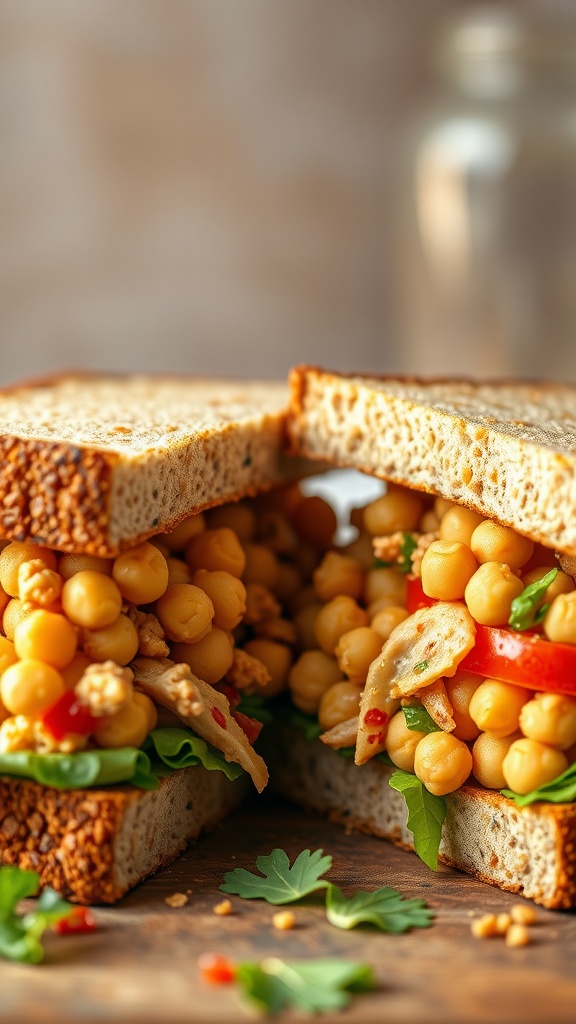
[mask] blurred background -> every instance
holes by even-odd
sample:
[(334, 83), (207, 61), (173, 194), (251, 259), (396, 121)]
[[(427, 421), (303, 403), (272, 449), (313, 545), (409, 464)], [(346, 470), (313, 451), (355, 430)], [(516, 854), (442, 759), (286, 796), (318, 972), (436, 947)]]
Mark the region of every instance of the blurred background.
[(462, 0), (90, 0), (0, 0), (0, 382), (67, 367), (281, 376), (297, 361), (376, 371), (576, 377), (576, 37), (573, 0), (474, 5)]

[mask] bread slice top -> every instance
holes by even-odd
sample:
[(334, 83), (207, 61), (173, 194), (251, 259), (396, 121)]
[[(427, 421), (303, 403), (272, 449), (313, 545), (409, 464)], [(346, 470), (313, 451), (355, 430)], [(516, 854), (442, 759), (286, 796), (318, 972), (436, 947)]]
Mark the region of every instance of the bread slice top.
[(297, 474), (299, 467), (282, 455), (284, 422), (288, 393), (286, 384), (271, 381), (251, 382), (213, 379), (139, 376), (115, 377), (70, 375), (0, 392), (0, 536), (11, 539), (31, 539), (59, 550), (108, 556), (151, 535), (171, 529), (186, 516), (211, 506), (257, 492)]
[(458, 379), (432, 380), (354, 375), (348, 376), (303, 365), (291, 372), (291, 405), (287, 429), (292, 452), (350, 467), (461, 503), (555, 549), (576, 556), (576, 385), (505, 381), (476, 383)]

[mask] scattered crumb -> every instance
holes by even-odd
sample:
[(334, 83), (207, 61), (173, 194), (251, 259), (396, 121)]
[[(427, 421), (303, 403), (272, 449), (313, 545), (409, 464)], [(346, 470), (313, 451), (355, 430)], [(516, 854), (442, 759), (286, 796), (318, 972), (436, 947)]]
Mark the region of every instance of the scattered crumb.
[(467, 913), (468, 916), (470, 917), (474, 917), (475, 915), (475, 911), (473, 910), (469, 910)]
[(291, 911), (282, 911), (274, 914), (272, 920), (274, 928), (281, 930), (289, 930), (293, 929), (296, 923), (296, 919), (294, 913)]
[(176, 892), (171, 895), (166, 897), (164, 901), (169, 907), (176, 909), (184, 907), (189, 901), (189, 897), (187, 894), (180, 892)]
[(529, 925), (534, 925), (537, 921), (537, 916), (535, 908), (526, 904), (516, 904), (511, 909), (510, 913), (511, 921), (516, 924)]
[(225, 916), (229, 915), (233, 913), (233, 907), (231, 902), (228, 898), (213, 906), (213, 911), (216, 915), (221, 916)]

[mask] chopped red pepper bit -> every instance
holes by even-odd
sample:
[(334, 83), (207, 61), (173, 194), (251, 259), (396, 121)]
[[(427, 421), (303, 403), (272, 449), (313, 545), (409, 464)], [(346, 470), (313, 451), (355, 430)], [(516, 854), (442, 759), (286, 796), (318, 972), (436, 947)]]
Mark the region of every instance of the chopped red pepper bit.
[(91, 715), (90, 711), (79, 702), (74, 692), (70, 691), (65, 693), (59, 700), (48, 709), (42, 717), (43, 724), (58, 742), (70, 733), (84, 735), (93, 731), (97, 720)]
[(203, 980), (210, 984), (226, 984), (234, 981), (236, 972), (234, 963), (229, 959), (221, 955), (208, 953), (202, 955), (198, 961), (198, 966)]
[(243, 712), (237, 711), (233, 713), (233, 717), (237, 723), (243, 730), (250, 744), (253, 744), (259, 735), (262, 728), (262, 723), (256, 719), (246, 715)]
[(377, 725), (375, 726), (384, 725), (387, 721), (389, 716), (383, 711), (377, 708), (373, 708), (368, 710), (364, 718), (364, 722), (368, 725)]
[(77, 934), (91, 932), (97, 929), (97, 925), (96, 920), (90, 908), (84, 907), (75, 907), (67, 917), (57, 921), (54, 927), (54, 931), (60, 935)]
[(219, 708), (213, 707), (211, 710), (212, 716), (214, 720), (221, 728), (226, 729), (227, 727), (225, 716)]

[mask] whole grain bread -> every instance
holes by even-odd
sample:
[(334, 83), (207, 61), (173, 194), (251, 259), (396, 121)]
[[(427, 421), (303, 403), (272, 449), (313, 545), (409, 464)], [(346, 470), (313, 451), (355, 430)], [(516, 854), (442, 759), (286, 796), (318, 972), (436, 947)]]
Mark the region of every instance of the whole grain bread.
[(144, 878), (173, 861), (189, 842), (211, 827), (242, 801), (247, 789), (246, 777), (230, 782), (223, 773), (196, 766), (180, 770), (162, 781), (158, 790), (146, 792), (127, 785), (85, 790), (60, 790), (47, 787), (26, 779), (0, 777), (0, 863), (38, 871), (42, 886), (50, 885), (64, 896), (77, 903), (113, 903)]
[(291, 402), (288, 430), (292, 452), (359, 470), (453, 500), (513, 528), (535, 540), (576, 556), (576, 385), (510, 382), (474, 383), (462, 380), (430, 380), (338, 374), (302, 365), (291, 372)]
[[(568, 908), (576, 905), (576, 804), (539, 803), (521, 809), (500, 793), (468, 784), (446, 797), (447, 809), (439, 855), (440, 861), (505, 890), (521, 894), (548, 908)], [(333, 820), (360, 831), (389, 840), (406, 849), (413, 849), (412, 833), (406, 827), (407, 812), (403, 796), (388, 786), (391, 769), (381, 762), (372, 761), (360, 767), (319, 741), (310, 742), (296, 727), (284, 726), (276, 732), (268, 754), (272, 785), (279, 792), (298, 803), (327, 815)]]
[(171, 529), (186, 516), (214, 505), (244, 497), (300, 474), (302, 466), (282, 455), (284, 419), (288, 393), (285, 383), (138, 376), (114, 377), (68, 375), (0, 392), (0, 536), (13, 540), (31, 539), (59, 550), (107, 556), (152, 535)]

